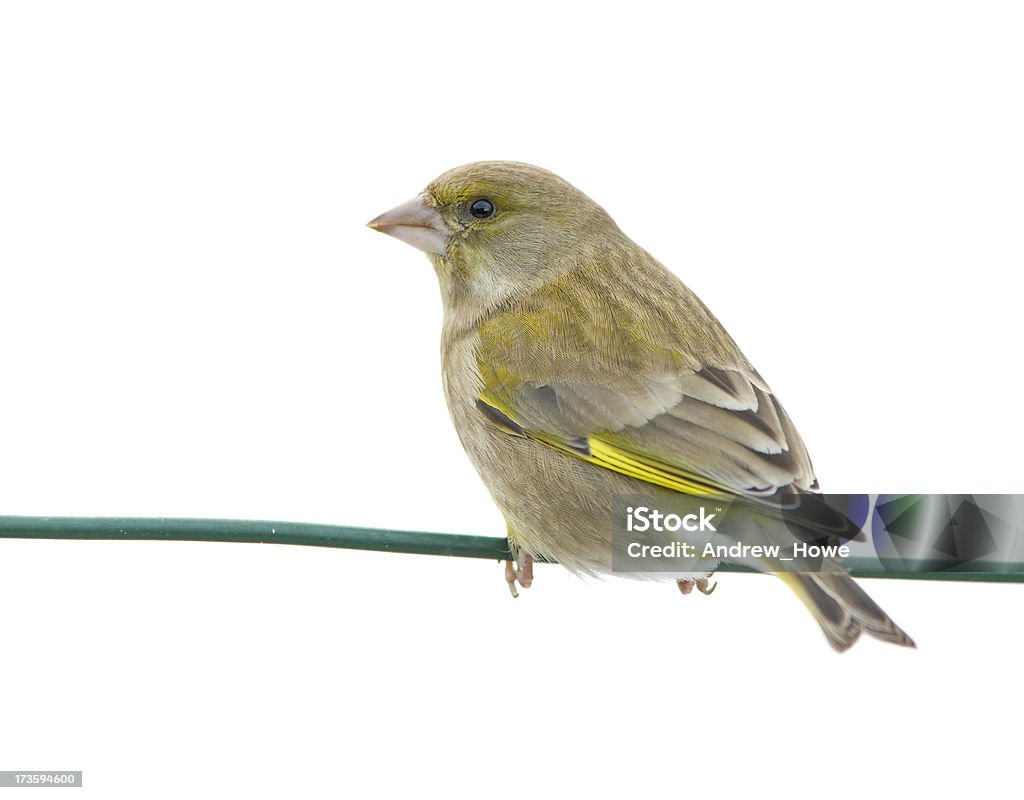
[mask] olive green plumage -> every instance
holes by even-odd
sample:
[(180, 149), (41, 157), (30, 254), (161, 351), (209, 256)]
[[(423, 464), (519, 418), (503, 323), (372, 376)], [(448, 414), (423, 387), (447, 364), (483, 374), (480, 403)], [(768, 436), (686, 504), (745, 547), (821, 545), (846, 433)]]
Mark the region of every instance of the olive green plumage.
[[(677, 506), (699, 492), (718, 493), (756, 504), (760, 499), (817, 491), (817, 483), (803, 442), (777, 399), (710, 311), (678, 278), (623, 234), (603, 209), (565, 181), (545, 170), (514, 162), (480, 162), (441, 174), (420, 196), (369, 224), (427, 252), (438, 276), (444, 307), (442, 342), (443, 383), (449, 409), (464, 448), (505, 516), (511, 543), (519, 552), (555, 560), (581, 575), (610, 573), (613, 497), (641, 492)], [(752, 565), (781, 575), (808, 606), (837, 650), (847, 648), (862, 631), (901, 644), (913, 643), (842, 571), (798, 574), (767, 558)], [(749, 528), (761, 541), (785, 541), (793, 535), (776, 519), (749, 513)], [(676, 578), (700, 578), (716, 566), (704, 562), (697, 573), (681, 569)]]

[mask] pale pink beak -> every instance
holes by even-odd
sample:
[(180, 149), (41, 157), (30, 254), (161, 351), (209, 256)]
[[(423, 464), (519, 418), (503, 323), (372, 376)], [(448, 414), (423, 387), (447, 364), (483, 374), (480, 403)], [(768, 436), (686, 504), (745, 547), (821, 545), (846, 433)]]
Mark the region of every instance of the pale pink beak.
[(424, 193), (409, 201), (377, 217), (368, 223), (368, 227), (394, 237), (425, 252), (444, 255), (449, 233), (440, 214), (436, 209), (431, 199)]

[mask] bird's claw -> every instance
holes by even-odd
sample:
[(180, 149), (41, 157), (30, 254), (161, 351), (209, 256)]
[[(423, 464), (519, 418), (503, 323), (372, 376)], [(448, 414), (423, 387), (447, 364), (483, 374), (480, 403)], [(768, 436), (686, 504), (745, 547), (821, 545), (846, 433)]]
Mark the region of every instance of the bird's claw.
[(709, 595), (713, 593), (717, 587), (717, 581), (710, 585), (707, 577), (694, 580), (678, 580), (677, 583), (679, 589), (682, 594), (689, 595), (696, 586), (698, 591), (705, 595)]
[(522, 553), (517, 556), (517, 561), (509, 560), (505, 561), (505, 578), (513, 598), (517, 598), (519, 595), (516, 586), (517, 582), (524, 589), (531, 588), (533, 577), (533, 557), (527, 553)]

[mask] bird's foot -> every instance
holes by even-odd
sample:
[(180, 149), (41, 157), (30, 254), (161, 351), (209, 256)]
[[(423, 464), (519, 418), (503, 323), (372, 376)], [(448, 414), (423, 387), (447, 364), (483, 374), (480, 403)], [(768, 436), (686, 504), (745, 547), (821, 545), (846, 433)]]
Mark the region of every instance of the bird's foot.
[(710, 585), (707, 578), (692, 580), (678, 580), (677, 583), (679, 589), (682, 594), (687, 595), (691, 593), (695, 586), (699, 592), (705, 595), (709, 595), (713, 593), (717, 587), (717, 581)]
[(533, 557), (527, 553), (519, 553), (516, 561), (510, 560), (505, 561), (505, 578), (513, 598), (518, 598), (517, 583), (524, 589), (531, 588), (533, 577)]

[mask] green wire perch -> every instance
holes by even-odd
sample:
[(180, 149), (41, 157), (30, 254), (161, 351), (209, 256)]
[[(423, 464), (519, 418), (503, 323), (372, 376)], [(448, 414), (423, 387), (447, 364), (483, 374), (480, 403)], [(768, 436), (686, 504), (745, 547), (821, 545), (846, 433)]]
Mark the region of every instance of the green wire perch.
[[(353, 527), (307, 523), (241, 520), (158, 518), (0, 516), (0, 538), (39, 539), (196, 541), (286, 544), (440, 556), (502, 560), (511, 558), (507, 538)], [(1024, 582), (1024, 562), (992, 563), (973, 571), (908, 571), (905, 564), (852, 556), (843, 563), (854, 577), (989, 582)], [(718, 572), (751, 572), (750, 568), (722, 563)]]

